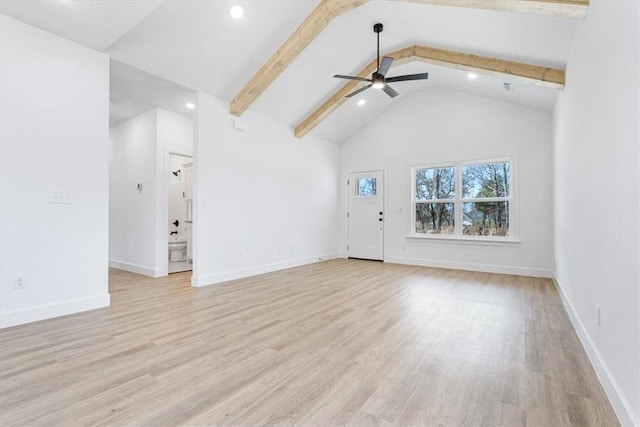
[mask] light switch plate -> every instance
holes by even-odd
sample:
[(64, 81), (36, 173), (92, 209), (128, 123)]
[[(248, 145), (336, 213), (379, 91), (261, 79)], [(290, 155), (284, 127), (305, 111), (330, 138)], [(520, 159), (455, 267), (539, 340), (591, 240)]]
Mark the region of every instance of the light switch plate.
[(50, 203), (57, 204), (71, 204), (71, 196), (69, 192), (67, 191), (52, 191), (50, 195)]

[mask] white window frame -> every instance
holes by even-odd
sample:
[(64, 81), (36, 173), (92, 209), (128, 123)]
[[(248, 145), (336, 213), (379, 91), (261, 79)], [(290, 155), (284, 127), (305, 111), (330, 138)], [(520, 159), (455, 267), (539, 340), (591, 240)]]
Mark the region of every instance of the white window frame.
[[(411, 229), (408, 238), (441, 241), (462, 241), (496, 243), (519, 243), (518, 207), (517, 166), (516, 156), (510, 157), (453, 162), (411, 166)], [(433, 202), (454, 203), (454, 235), (416, 233), (416, 170), (455, 167), (455, 199), (438, 199)], [(467, 166), (510, 162), (510, 190), (509, 197), (503, 198), (463, 198), (462, 189), (462, 167)], [(463, 202), (494, 202), (496, 201), (507, 201), (509, 205), (509, 235), (504, 237), (498, 236), (470, 236), (462, 234)]]

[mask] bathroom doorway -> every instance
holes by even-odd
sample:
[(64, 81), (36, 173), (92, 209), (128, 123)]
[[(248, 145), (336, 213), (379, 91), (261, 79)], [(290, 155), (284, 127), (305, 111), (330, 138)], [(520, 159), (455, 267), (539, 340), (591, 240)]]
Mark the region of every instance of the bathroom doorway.
[(168, 273), (191, 271), (193, 262), (192, 245), (193, 179), (193, 156), (176, 153), (169, 153), (167, 177), (168, 177), (168, 237)]

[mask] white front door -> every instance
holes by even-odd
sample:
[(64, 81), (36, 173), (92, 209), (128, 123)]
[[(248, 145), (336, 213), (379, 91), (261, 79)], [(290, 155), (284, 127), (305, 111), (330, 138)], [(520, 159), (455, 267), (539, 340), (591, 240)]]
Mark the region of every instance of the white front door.
[(384, 211), (383, 194), (383, 171), (349, 173), (348, 182), (348, 211), (347, 215), (348, 221), (348, 257), (353, 258), (376, 260), (383, 260)]

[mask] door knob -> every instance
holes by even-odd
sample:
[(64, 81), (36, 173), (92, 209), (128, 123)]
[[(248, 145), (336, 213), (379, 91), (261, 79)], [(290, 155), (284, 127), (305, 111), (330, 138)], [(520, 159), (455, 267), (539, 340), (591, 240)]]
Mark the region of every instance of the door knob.
[(379, 215), (383, 215), (383, 212), (381, 211), (380, 210)]
[(379, 221), (383, 221), (383, 219), (381, 218), (379, 218)]

